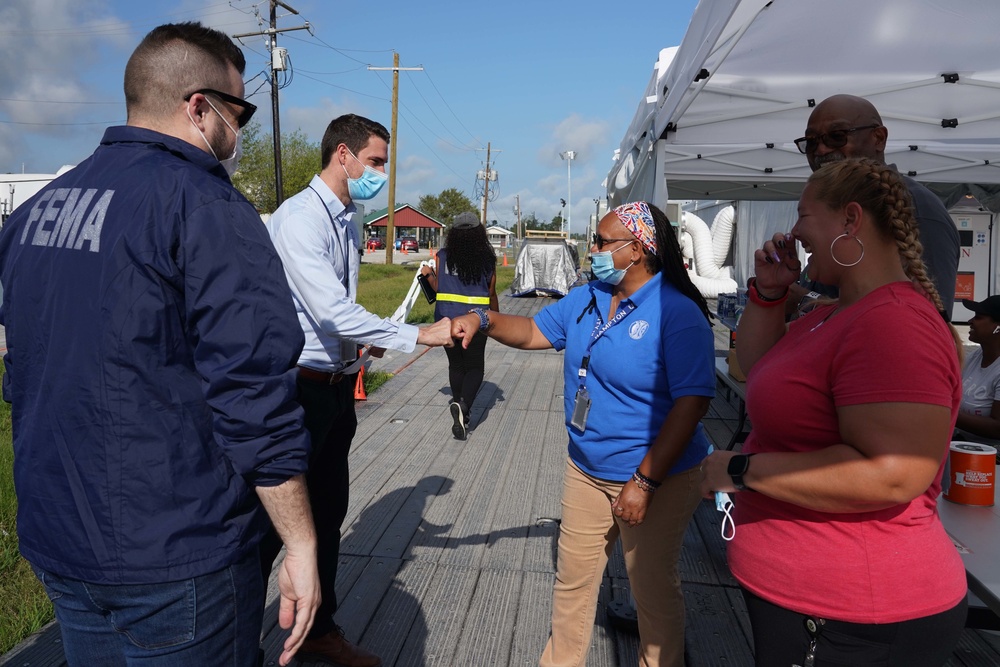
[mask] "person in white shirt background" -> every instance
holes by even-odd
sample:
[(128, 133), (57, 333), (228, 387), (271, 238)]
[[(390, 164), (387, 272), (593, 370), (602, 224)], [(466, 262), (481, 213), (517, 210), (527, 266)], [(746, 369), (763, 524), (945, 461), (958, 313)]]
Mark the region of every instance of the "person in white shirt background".
[(969, 341), (979, 345), (967, 354), (963, 367), (963, 396), (956, 424), (955, 439), (1000, 445), (1000, 360), (1000, 295), (994, 295), (980, 302), (963, 299), (963, 305), (975, 314), (969, 322)]

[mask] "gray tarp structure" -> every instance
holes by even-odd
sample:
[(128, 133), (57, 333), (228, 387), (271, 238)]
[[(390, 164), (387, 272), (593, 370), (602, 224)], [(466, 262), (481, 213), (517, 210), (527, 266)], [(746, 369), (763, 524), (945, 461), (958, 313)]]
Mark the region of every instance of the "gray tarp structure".
[(847, 93), (866, 97), (875, 105), (889, 131), (886, 160), (939, 194), (949, 207), (968, 191), (994, 213), (1000, 210), (1000, 0), (700, 0), (680, 46), (663, 49), (607, 180), (610, 206), (643, 198), (662, 205), (669, 199), (768, 200), (796, 199), (810, 170), (792, 141), (803, 134), (812, 105), (833, 94)]
[(514, 278), (510, 289), (513, 296), (527, 296), (539, 293), (552, 296), (565, 296), (578, 279), (579, 273), (579, 260), (575, 247), (569, 245), (561, 239), (556, 240), (534, 239), (524, 239), (516, 260)]

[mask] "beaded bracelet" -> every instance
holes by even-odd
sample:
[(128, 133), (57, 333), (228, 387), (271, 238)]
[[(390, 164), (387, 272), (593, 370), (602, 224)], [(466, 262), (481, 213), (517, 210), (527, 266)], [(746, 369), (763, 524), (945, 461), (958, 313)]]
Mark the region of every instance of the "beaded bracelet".
[(662, 484), (644, 475), (636, 469), (632, 477), (632, 481), (642, 490), (648, 493), (654, 493)]
[(767, 297), (761, 294), (756, 284), (756, 277), (750, 279), (748, 286), (748, 297), (749, 301), (761, 307), (774, 307), (782, 304), (787, 300), (789, 291), (787, 288), (782, 296), (775, 298)]

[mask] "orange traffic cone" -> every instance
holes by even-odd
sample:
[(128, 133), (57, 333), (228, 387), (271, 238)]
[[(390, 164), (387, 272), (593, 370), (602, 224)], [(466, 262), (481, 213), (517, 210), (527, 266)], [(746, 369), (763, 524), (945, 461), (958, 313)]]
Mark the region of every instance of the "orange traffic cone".
[(357, 377), (354, 395), (355, 400), (367, 400), (366, 392), (364, 386), (363, 380), (364, 372), (364, 366), (359, 371)]
[(503, 267), (507, 267), (508, 266), (508, 262), (507, 258), (506, 253), (503, 253), (503, 260), (502, 265)]
[(408, 254), (407, 248), (406, 248), (405, 244), (401, 244), (401, 251), (403, 255)]

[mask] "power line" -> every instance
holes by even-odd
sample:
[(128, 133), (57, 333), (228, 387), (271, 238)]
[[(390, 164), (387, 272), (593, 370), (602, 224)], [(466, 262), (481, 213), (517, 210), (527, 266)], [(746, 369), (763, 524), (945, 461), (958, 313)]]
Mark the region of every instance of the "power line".
[(415, 81), (416, 77), (408, 76), (408, 77), (417, 93), (427, 106), (430, 111), (435, 118), (455, 140), (459, 142), (463, 146), (452, 146), (459, 149), (464, 148), (466, 149), (475, 150), (475, 147), (469, 146), (467, 145), (452, 132), (443, 122), (420, 90)]

